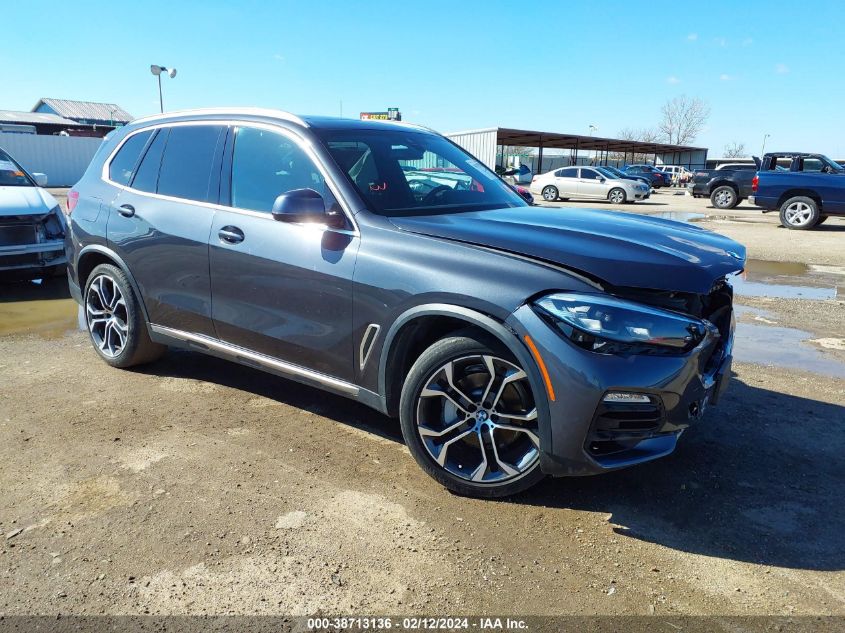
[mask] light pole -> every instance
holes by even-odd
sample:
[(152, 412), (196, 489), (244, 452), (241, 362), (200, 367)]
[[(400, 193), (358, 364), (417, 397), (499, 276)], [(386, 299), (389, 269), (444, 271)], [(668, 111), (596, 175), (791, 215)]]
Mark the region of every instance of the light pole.
[[(592, 136), (594, 131), (598, 130), (597, 126), (590, 124), (589, 127), (589, 136), (593, 137)], [(591, 163), (592, 164), (596, 162), (596, 156), (597, 154), (595, 150), (593, 150), (593, 159)]]
[(161, 74), (164, 73), (174, 79), (178, 71), (174, 68), (169, 69), (159, 65), (151, 65), (150, 68), (152, 74), (158, 77), (158, 83), (160, 102), (160, 110), (163, 114), (163, 100), (161, 82)]
[(761, 152), (761, 159), (764, 154), (765, 154), (765, 150), (766, 142), (767, 138), (771, 135), (767, 133), (768, 134), (764, 134)]

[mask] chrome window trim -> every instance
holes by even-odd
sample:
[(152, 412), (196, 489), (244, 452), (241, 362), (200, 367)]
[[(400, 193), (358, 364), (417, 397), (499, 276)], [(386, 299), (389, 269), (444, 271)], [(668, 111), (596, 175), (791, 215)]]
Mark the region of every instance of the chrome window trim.
[(103, 163), (100, 176), (102, 181), (121, 190), (130, 192), (138, 195), (166, 201), (196, 205), (213, 210), (225, 211), (275, 221), (269, 213), (182, 198), (138, 190), (112, 181), (109, 176), (110, 165), (116, 155), (127, 141), (133, 136), (143, 132), (174, 127), (205, 125), (222, 125), (236, 127), (248, 127), (267, 130), (285, 136), (303, 150), (316, 166), (324, 178), (330, 190), (340, 206), (352, 229), (336, 229), (324, 224), (306, 223), (289, 223), (290, 226), (305, 227), (320, 227), (324, 230), (356, 237), (360, 236), (359, 228), (349, 205), (314, 150), (311, 142), (294, 131), (279, 125), (263, 122), (256, 122), (232, 118), (225, 119), (203, 119), (179, 121), (171, 121), (145, 126), (135, 130), (126, 135), (109, 154)]
[(263, 354), (204, 335), (192, 333), (155, 324), (150, 324), (150, 329), (155, 333), (189, 343), (193, 343), (224, 354), (237, 362), (241, 358), (247, 359), (264, 367), (276, 370), (293, 377), (300, 377), (331, 388), (347, 395), (356, 396), (360, 390), (358, 386), (338, 378)]

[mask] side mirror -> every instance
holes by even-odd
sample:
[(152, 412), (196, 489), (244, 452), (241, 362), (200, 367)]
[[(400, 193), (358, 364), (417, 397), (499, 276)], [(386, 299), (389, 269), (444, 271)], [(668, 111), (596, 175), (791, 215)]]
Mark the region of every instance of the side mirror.
[(48, 182), (48, 178), (46, 174), (42, 173), (33, 173), (32, 175), (35, 182), (38, 187), (46, 187)]
[(599, 178), (601, 184), (602, 182), (602, 184), (606, 182), (606, 179), (604, 178)]
[(305, 188), (289, 191), (277, 197), (272, 207), (271, 213), (275, 220), (284, 222), (321, 223), (336, 228), (343, 226), (343, 216), (339, 213), (327, 210), (323, 197), (313, 189)]

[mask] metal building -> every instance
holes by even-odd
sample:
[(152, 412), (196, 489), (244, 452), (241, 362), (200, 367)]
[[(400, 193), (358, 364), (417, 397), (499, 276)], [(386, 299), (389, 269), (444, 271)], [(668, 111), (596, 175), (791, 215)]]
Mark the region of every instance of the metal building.
[[(497, 156), (507, 157), (507, 147), (537, 147), (537, 154), (530, 159), (533, 171), (538, 173), (567, 164), (623, 164), (644, 161), (657, 165), (682, 165), (691, 169), (704, 167), (707, 157), (707, 148), (559, 133), (496, 127), (445, 134), (493, 170), (497, 165)], [(543, 152), (548, 149), (569, 150), (569, 156), (562, 160), (557, 155), (554, 166), (550, 161), (544, 162)]]

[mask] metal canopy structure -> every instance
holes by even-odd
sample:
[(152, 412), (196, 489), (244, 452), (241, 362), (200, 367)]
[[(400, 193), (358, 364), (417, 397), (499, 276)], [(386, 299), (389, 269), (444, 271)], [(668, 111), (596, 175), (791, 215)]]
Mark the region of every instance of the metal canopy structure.
[(578, 164), (578, 152), (595, 152), (591, 162), (599, 164), (607, 164), (609, 160), (632, 162), (635, 156), (653, 155), (655, 164), (659, 160), (665, 164), (696, 166), (703, 166), (707, 153), (707, 148), (672, 144), (609, 138), (565, 133), (547, 132), (510, 128), (498, 127), (445, 134), (492, 167), (491, 162), (495, 163), (495, 155), (490, 159), (491, 150), (494, 155), (497, 147), (538, 147), (538, 173), (542, 171), (543, 151), (549, 149), (570, 149), (572, 164)]
[(692, 157), (702, 152), (706, 158), (707, 149), (699, 147), (649, 142), (560, 133), (544, 132), (506, 128), (497, 128), (497, 145), (538, 147), (538, 161), (542, 172), (543, 149), (573, 149), (576, 164), (578, 151), (597, 151), (599, 163), (606, 163), (611, 152), (625, 155), (625, 163), (629, 154), (633, 158), (636, 154), (646, 155), (653, 154), (655, 164), (659, 155), (665, 164), (683, 164), (680, 157), (689, 157), (688, 163), (693, 164)]
[(626, 153), (651, 154), (665, 154), (703, 151), (707, 148), (660, 143), (607, 138), (579, 135), (521, 130), (506, 128), (497, 128), (497, 144), (507, 146), (526, 146), (542, 148), (569, 149), (575, 149), (589, 151), (602, 151)]

